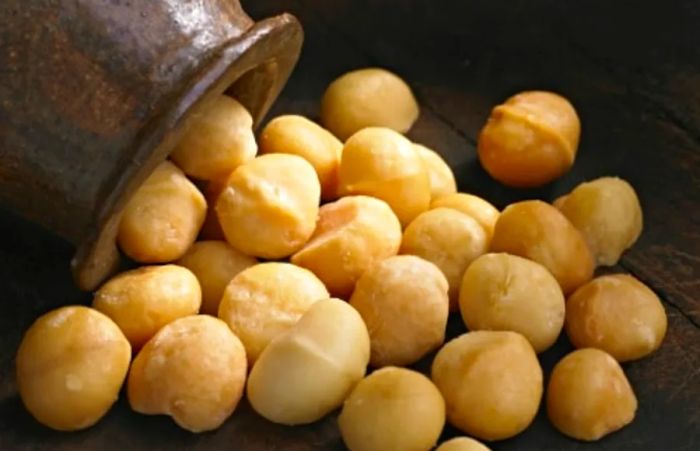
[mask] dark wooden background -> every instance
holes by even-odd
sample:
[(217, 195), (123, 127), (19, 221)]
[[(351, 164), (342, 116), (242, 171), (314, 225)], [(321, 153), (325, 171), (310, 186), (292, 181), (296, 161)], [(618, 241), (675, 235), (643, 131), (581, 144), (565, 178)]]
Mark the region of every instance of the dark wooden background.
[[(614, 271), (630, 272), (654, 288), (662, 299), (669, 318), (668, 334), (662, 348), (650, 358), (623, 365), (640, 401), (634, 424), (590, 446), (558, 435), (541, 412), (531, 428), (516, 438), (491, 445), (494, 450), (700, 450), (700, 121), (700, 3), (688, 0), (670, 2), (519, 0), (480, 1), (462, 0), (249, 0), (242, 3), (255, 19), (286, 10), (297, 15), (305, 26), (306, 42), (300, 64), (272, 113), (302, 113), (315, 119), (322, 90), (334, 77), (353, 68), (378, 65), (396, 71), (412, 85), (423, 110), (409, 137), (441, 152), (456, 171), (461, 189), (482, 195), (502, 207), (515, 200), (537, 197), (550, 200), (582, 181), (604, 175), (618, 175), (629, 180), (637, 189), (645, 211), (644, 235)], [(309, 427), (291, 428), (273, 425), (259, 418), (244, 403), (220, 431), (196, 436), (178, 429), (168, 418), (136, 415), (122, 399), (100, 424), (84, 432), (68, 434), (53, 432), (36, 424), (22, 408), (14, 384), (14, 355), (23, 330), (40, 314), (63, 303), (89, 302), (90, 296), (74, 289), (67, 265), (74, 249), (67, 244), (6, 212), (0, 212), (0, 419), (0, 450), (31, 449), (71, 450), (80, 449), (148, 450), (191, 449), (269, 450), (343, 450), (333, 416)], [(583, 138), (573, 172), (547, 187), (532, 191), (513, 191), (495, 184), (479, 167), (474, 151), (476, 137), (492, 106), (520, 89), (555, 89), (572, 100), (582, 117)], [(547, 371), (571, 346), (563, 339), (541, 357)], [(449, 323), (452, 336), (464, 330), (457, 317)], [(428, 369), (429, 358), (417, 366)], [(456, 434), (449, 427), (444, 436)]]

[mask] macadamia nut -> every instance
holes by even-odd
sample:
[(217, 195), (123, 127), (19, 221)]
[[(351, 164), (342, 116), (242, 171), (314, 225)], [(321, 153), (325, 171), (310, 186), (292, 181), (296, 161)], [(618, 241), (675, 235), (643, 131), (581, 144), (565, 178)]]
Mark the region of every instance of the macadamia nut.
[(429, 176), (431, 200), (441, 196), (456, 193), (457, 187), (455, 177), (450, 167), (438, 153), (422, 145), (414, 143), (414, 148), (421, 158), (425, 166)]
[(459, 211), (475, 219), (483, 228), (486, 233), (488, 242), (490, 243), (496, 223), (500, 213), (491, 203), (475, 195), (463, 193), (454, 193), (441, 196), (432, 200), (430, 209), (441, 208), (451, 208)]
[(457, 437), (442, 443), (435, 451), (491, 451), (488, 447), (476, 440), (471, 438), (465, 437)]

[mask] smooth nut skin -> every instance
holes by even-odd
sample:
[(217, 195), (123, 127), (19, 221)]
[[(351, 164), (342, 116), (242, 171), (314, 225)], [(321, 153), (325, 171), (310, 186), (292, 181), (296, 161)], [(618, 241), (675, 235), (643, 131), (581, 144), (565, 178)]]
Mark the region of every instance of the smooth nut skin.
[(573, 164), (576, 155), (580, 133), (580, 121), (575, 110), (569, 101), (555, 93), (540, 91), (527, 91), (511, 97), (504, 103), (494, 108), (478, 139), (478, 153), (482, 166), (493, 178), (507, 185), (517, 187), (530, 187), (539, 186), (556, 179), (568, 171)]
[(236, 275), (226, 288), (219, 307), (218, 316), (227, 323), (244, 344), (251, 365), (271, 341), (291, 328), (316, 301), (328, 298), (329, 294), (322, 282), (311, 272), (303, 268), (287, 263), (268, 262), (255, 265), (248, 268)]
[(432, 366), (432, 378), (446, 401), (448, 422), (469, 435), (485, 440), (502, 440), (521, 433), (532, 421), (538, 409), (543, 392), (543, 374), (535, 353), (528, 341), (520, 334), (508, 331), (477, 331), (464, 334), (450, 341), (437, 353)]
[(166, 263), (176, 260), (182, 256), (195, 240), (206, 214), (207, 204), (204, 197), (198, 190), (175, 165), (167, 161), (160, 164), (129, 201), (123, 212), (117, 236), (118, 243), (125, 254), (140, 263)]
[(359, 382), (345, 402), (338, 421), (342, 438), (349, 451), (428, 451), (435, 445), (445, 424), (445, 402), (434, 384), (422, 374), (404, 368), (388, 367), (374, 372)]
[(431, 195), (429, 177), (425, 165), (410, 141), (398, 133), (388, 128), (371, 127), (363, 129), (350, 137), (343, 148), (339, 172), (339, 192), (341, 196), (354, 195), (368, 195), (384, 200), (390, 206), (405, 227), (415, 216), (428, 209)]
[(461, 314), (465, 324), (469, 330), (510, 330), (522, 334), (530, 343), (537, 353), (544, 351), (556, 341), (564, 325), (565, 311), (565, 300), (557, 281), (545, 267), (533, 261), (505, 253), (490, 253), (477, 258), (466, 271), (462, 280), (459, 301)]
[(457, 437), (442, 443), (435, 451), (491, 451), (488, 447), (476, 440), (471, 438), (465, 437)]
[(455, 177), (450, 167), (445, 161), (437, 152), (422, 145), (414, 143), (414, 148), (421, 158), (425, 166), (429, 176), (431, 199), (450, 194), (456, 193), (457, 187)]
[(613, 357), (598, 349), (588, 348), (578, 350), (569, 354), (556, 364), (550, 376), (546, 399), (548, 417), (554, 426), (563, 434), (579, 440), (594, 441), (631, 423), (634, 418), (637, 407), (637, 399), (621, 367)]
[(494, 207), (491, 203), (475, 195), (463, 193), (455, 193), (438, 197), (432, 201), (430, 207), (431, 209), (440, 208), (452, 208), (472, 217), (481, 225), (486, 233), (487, 239), (490, 244), (496, 223), (500, 214), (499, 210)]
[(568, 195), (563, 199), (557, 200), (555, 205), (571, 222), (582, 234), (599, 265), (611, 266), (617, 263), (622, 253), (633, 245), (641, 234), (643, 221), (642, 212), (638, 197), (630, 184), (622, 179), (614, 177), (605, 177), (580, 184)]
[(349, 72), (334, 80), (328, 87), (322, 97), (320, 115), (321, 123), (341, 140), (344, 141), (354, 133), (364, 128), (374, 126), (387, 127), (401, 133), (407, 132), (418, 117), (419, 111), (418, 105), (408, 85), (400, 78), (387, 70), (376, 68), (367, 68)]
[(317, 224), (314, 234), (306, 246), (292, 256), (291, 262), (299, 266), (309, 269), (324, 282), (331, 294), (346, 299), (350, 296), (359, 277), (370, 267), (380, 260), (397, 254), (401, 241), (401, 226), (397, 217), (386, 203), (378, 199), (366, 196), (349, 196), (321, 207)]
[(91, 426), (104, 416), (117, 399), (128, 370), (131, 357), (131, 348), (127, 339), (112, 320), (96, 310), (81, 306), (68, 306), (54, 310), (39, 317), (26, 332), (19, 347), (16, 358), (16, 375), (18, 391), (24, 405), (36, 420), (53, 429), (67, 431), (79, 430)]
[(318, 212), (320, 197), (320, 183), (312, 165), (297, 155), (279, 154), (267, 154), (259, 157), (241, 166), (232, 173), (217, 200), (216, 211), (227, 241), (237, 249), (249, 255), (270, 259), (277, 259), (287, 257), (302, 247), (313, 233)]
[(667, 317), (663, 306), (657, 295), (645, 285), (633, 277), (625, 274), (618, 274), (598, 277), (580, 288), (567, 300), (566, 323), (566, 331), (573, 345), (578, 348), (591, 347), (602, 349), (621, 362), (638, 359), (648, 355), (660, 347), (667, 330)]
[(336, 299), (317, 301), (289, 331), (273, 340), (265, 349), (256, 362), (249, 376), (247, 387), (247, 397), (252, 406), (260, 415), (273, 422), (289, 425), (307, 424), (318, 420), (340, 406), (356, 384), (364, 377), (370, 354), (370, 338), (366, 327), (358, 312), (344, 301)]
[(129, 375), (127, 389), (128, 399), (133, 410), (145, 414), (163, 414), (171, 416), (180, 427), (192, 432), (201, 432), (216, 429), (232, 414), (242, 396), (246, 378), (247, 366), (246, 355), (243, 345), (223, 321), (208, 315), (194, 315), (178, 319), (162, 328), (143, 348), (134, 359)]
[(248, 111), (236, 100), (226, 95), (222, 95), (216, 99), (204, 110), (190, 117), (182, 137), (170, 155), (171, 159), (188, 175), (194, 178), (206, 180), (219, 180), (225, 178), (240, 165), (254, 158), (257, 152), (257, 146), (252, 128), (253, 120)]
[(257, 264), (257, 260), (238, 251), (224, 241), (197, 241), (177, 263), (191, 271), (197, 278), (201, 287), (202, 296), (201, 313), (217, 316), (219, 305), (226, 287), (231, 280), (239, 273), (245, 269)]
[(178, 318), (198, 313), (201, 305), (201, 288), (196, 276), (188, 269), (175, 265), (143, 267), (121, 273), (107, 281), (95, 294), (92, 306), (111, 318), (121, 329), (134, 349), (140, 349), (159, 329)]
[(279, 153), (294, 154), (306, 159), (314, 168), (321, 183), (321, 197), (325, 200), (331, 200), (337, 198), (338, 170), (343, 144), (332, 133), (305, 117), (296, 115), (285, 115), (277, 117), (268, 123), (262, 132), (260, 138), (260, 150), (261, 154), (272, 153)]
[(437, 208), (420, 214), (405, 228), (400, 253), (416, 255), (436, 265), (444, 273), (449, 285), (450, 310), (455, 311), (459, 308), (458, 302), (460, 286), (463, 274), (472, 261), (489, 250), (486, 234), (478, 222), (471, 217), (453, 209), (445, 208)]
[(401, 255), (388, 258), (369, 268), (358, 281), (355, 289), (349, 302), (361, 315), (369, 331), (371, 343), (371, 366), (378, 367), (392, 365), (403, 366), (412, 364), (444, 342), (449, 306), (447, 280), (437, 266), (419, 257), (408, 255)]
[(565, 296), (593, 278), (594, 261), (581, 233), (554, 207), (541, 201), (534, 200), (514, 203), (503, 210), (496, 224), (491, 245), (492, 252), (505, 252), (532, 260), (546, 267), (556, 278)]

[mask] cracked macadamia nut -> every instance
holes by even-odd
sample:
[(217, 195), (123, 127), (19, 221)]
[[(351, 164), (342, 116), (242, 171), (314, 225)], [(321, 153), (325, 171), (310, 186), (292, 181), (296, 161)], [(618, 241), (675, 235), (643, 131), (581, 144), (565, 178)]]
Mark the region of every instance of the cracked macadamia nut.
[(370, 354), (370, 340), (366, 326), (357, 311), (344, 301), (337, 299), (327, 299), (314, 303), (294, 326), (271, 342), (260, 355), (248, 377), (247, 396), (252, 406), (260, 415), (273, 422), (289, 425), (307, 424), (318, 420), (340, 406), (358, 381), (364, 377)]
[(437, 208), (422, 213), (413, 220), (404, 231), (401, 247), (401, 253), (418, 256), (436, 265), (443, 273), (447, 279), (449, 286), (450, 309), (457, 311), (460, 286), (463, 274), (471, 262), (489, 249), (486, 234), (480, 224), (471, 217), (453, 209), (445, 208)]
[(412, 364), (444, 342), (449, 306), (447, 280), (437, 266), (419, 257), (406, 255), (388, 258), (369, 268), (358, 281), (350, 303), (361, 315), (368, 328), (371, 344), (371, 364), (375, 367), (393, 365), (402, 366)]
[(613, 357), (598, 349), (588, 348), (572, 352), (555, 365), (549, 380), (546, 399), (548, 416), (553, 425), (563, 434), (579, 440), (594, 441), (631, 423), (634, 418), (637, 407), (637, 399), (621, 367)]
[(432, 366), (432, 378), (446, 401), (448, 422), (469, 435), (485, 440), (502, 440), (521, 433), (533, 420), (540, 404), (543, 388), (543, 374), (535, 353), (528, 341), (520, 334), (508, 331), (477, 331), (464, 334), (450, 341), (437, 353)]
[(81, 306), (68, 306), (54, 310), (39, 317), (26, 332), (19, 347), (16, 358), (16, 374), (18, 391), (25, 407), (36, 420), (53, 429), (66, 431), (80, 430), (91, 426), (104, 416), (117, 399), (128, 370), (131, 357), (131, 348), (125, 336), (111, 319), (96, 310)]
[(522, 334), (538, 353), (547, 349), (556, 341), (564, 325), (565, 311), (565, 300), (557, 281), (545, 267), (533, 261), (505, 253), (490, 253), (477, 258), (466, 271), (462, 280), (459, 300), (462, 317), (468, 330), (509, 330)]
[(286, 115), (277, 117), (268, 123), (260, 137), (260, 150), (261, 154), (272, 153), (294, 154), (306, 159), (314, 168), (321, 183), (321, 197), (325, 200), (334, 199), (337, 195), (337, 176), (343, 144), (327, 130), (305, 117), (296, 115)]
[(370, 267), (380, 260), (397, 254), (401, 241), (401, 226), (397, 217), (386, 203), (378, 199), (366, 196), (348, 196), (320, 207), (318, 221), (313, 236), (306, 245), (291, 258), (292, 263), (310, 270), (322, 280), (332, 295), (347, 299), (351, 294), (359, 277)]
[(287, 263), (268, 262), (255, 265), (244, 270), (234, 277), (225, 290), (219, 308), (218, 316), (227, 323), (244, 344), (249, 359), (252, 364), (272, 340), (292, 327), (311, 306), (315, 302), (330, 297), (322, 282), (311, 272), (303, 268)]
[(457, 437), (442, 443), (435, 451), (491, 451), (488, 447), (476, 440), (471, 438), (465, 437)]
[(367, 68), (349, 72), (334, 80), (327, 88), (322, 98), (320, 115), (321, 123), (341, 140), (344, 141), (354, 133), (366, 127), (387, 127), (401, 133), (407, 133), (419, 115), (419, 107), (408, 85), (396, 75), (386, 70), (378, 68)]
[(457, 187), (455, 177), (450, 167), (438, 153), (422, 145), (414, 143), (414, 148), (421, 158), (425, 166), (429, 176), (431, 199), (434, 199), (440, 196), (456, 193)]
[(207, 204), (204, 197), (192, 182), (188, 180), (181, 170), (171, 163), (167, 161), (160, 164), (131, 198), (123, 211), (117, 237), (118, 243), (124, 253), (135, 261), (142, 263), (166, 263), (176, 260), (182, 256), (195, 240), (206, 214)]
[(320, 184), (313, 166), (304, 159), (296, 155), (280, 154), (267, 154), (259, 157), (237, 168), (230, 176), (216, 203), (217, 215), (227, 241), (237, 249), (249, 255), (269, 259), (275, 259), (287, 257), (302, 247), (313, 233), (318, 212), (320, 197)]
[(208, 315), (194, 315), (179, 319), (165, 326), (143, 347), (134, 360), (129, 375), (127, 387), (128, 398), (133, 411), (151, 415), (160, 414), (169, 415), (181, 427), (192, 432), (201, 432), (216, 429), (232, 414), (242, 396), (246, 378), (247, 366), (246, 355), (243, 345), (222, 320)]
[(643, 221), (641, 208), (638, 197), (630, 184), (622, 179), (614, 177), (604, 177), (578, 185), (569, 195), (556, 201), (555, 205), (582, 234), (598, 264), (608, 266), (616, 265), (622, 253), (633, 245), (641, 234)]
[(218, 180), (226, 177), (239, 166), (255, 157), (257, 150), (257, 146), (252, 128), (253, 120), (247, 109), (236, 100), (225, 95), (221, 95), (200, 111), (191, 116), (185, 126), (185, 131), (169, 157), (189, 176), (199, 179), (208, 180)]
[(501, 213), (495, 227), (490, 249), (494, 252), (504, 252), (520, 256), (538, 262), (547, 268), (557, 280), (565, 295), (592, 279), (594, 268), (593, 259), (581, 233), (554, 207), (542, 201), (533, 200), (518, 202), (510, 205)]
[(431, 195), (429, 177), (424, 163), (410, 141), (400, 134), (388, 128), (371, 127), (363, 129), (350, 137), (343, 148), (339, 172), (339, 195), (368, 195), (384, 200), (393, 210), (403, 225), (407, 225), (415, 216), (428, 209)]
[(198, 313), (201, 305), (201, 288), (195, 275), (188, 269), (175, 265), (143, 267), (121, 273), (107, 281), (95, 294), (92, 306), (111, 318), (122, 330), (134, 349), (139, 349), (162, 327), (178, 318)]
[(454, 193), (441, 196), (432, 200), (430, 209), (441, 208), (449, 208), (457, 210), (475, 219), (483, 228), (486, 233), (488, 243), (490, 243), (496, 223), (500, 213), (491, 203), (475, 195), (463, 193)]
[(414, 371), (403, 368), (387, 367), (374, 372), (359, 382), (345, 402), (338, 421), (343, 441), (350, 451), (428, 451), (435, 445), (442, 431), (445, 421), (445, 403), (437, 388), (427, 377)]
[(533, 187), (545, 184), (558, 178), (569, 170), (573, 164), (576, 156), (580, 134), (580, 121), (574, 108), (568, 100), (554, 93), (541, 91), (527, 91), (516, 95), (494, 108), (486, 124), (481, 131), (478, 142), (478, 153), (481, 164), (492, 177), (504, 184), (516, 187)]
[(257, 264), (257, 260), (238, 251), (224, 241), (197, 241), (177, 263), (190, 270), (197, 278), (201, 287), (202, 296), (201, 313), (217, 316), (219, 305), (226, 287), (231, 280), (239, 273), (247, 268)]
[(667, 318), (664, 308), (656, 294), (648, 287), (633, 277), (625, 274), (618, 274), (598, 277), (580, 288), (567, 300), (566, 323), (566, 331), (573, 345), (578, 348), (591, 347), (602, 349), (621, 362), (642, 358), (660, 347), (667, 330)]

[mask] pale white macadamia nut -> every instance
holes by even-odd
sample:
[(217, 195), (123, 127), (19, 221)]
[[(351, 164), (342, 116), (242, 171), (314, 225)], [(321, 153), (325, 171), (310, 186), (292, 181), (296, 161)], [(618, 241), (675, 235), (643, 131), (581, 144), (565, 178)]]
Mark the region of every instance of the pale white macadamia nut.
[(207, 204), (204, 197), (192, 182), (188, 180), (181, 170), (171, 163), (167, 161), (160, 164), (130, 199), (123, 212), (118, 231), (117, 240), (120, 247), (127, 256), (140, 263), (166, 263), (176, 260), (182, 256), (195, 240), (206, 214)]
[(359, 382), (345, 402), (338, 421), (342, 438), (349, 451), (428, 451), (435, 445), (445, 424), (445, 402), (435, 385), (425, 376), (417, 372), (403, 368), (387, 367), (374, 372)]
[(339, 174), (339, 192), (340, 196), (353, 195), (368, 195), (384, 200), (390, 206), (405, 227), (415, 216), (429, 208), (431, 194), (429, 175), (423, 160), (415, 150), (412, 143), (402, 135), (388, 128), (370, 127), (361, 130), (350, 137), (346, 142), (342, 152)]
[(242, 396), (245, 384), (247, 368), (246, 354), (243, 345), (223, 321), (208, 315), (192, 315), (177, 320), (165, 326), (143, 347), (134, 360), (128, 377), (127, 394), (132, 409), (140, 413), (153, 415), (158, 414), (170, 415), (180, 427), (192, 432), (203, 432), (218, 428), (233, 412)]
[(287, 257), (301, 248), (313, 233), (318, 212), (320, 197), (320, 184), (313, 166), (304, 159), (296, 155), (282, 154), (267, 154), (259, 157), (239, 167), (231, 174), (216, 203), (217, 215), (227, 241), (235, 248), (249, 255), (270, 259), (277, 259)]
[(657, 295), (648, 287), (632, 276), (623, 274), (600, 276), (580, 288), (567, 299), (566, 324), (566, 331), (573, 345), (579, 348), (592, 347), (604, 350), (621, 362), (638, 359), (648, 355), (660, 347), (667, 330), (667, 317), (663, 306)]
[(556, 364), (550, 376), (546, 399), (548, 417), (553, 425), (562, 433), (577, 440), (594, 441), (631, 423), (634, 418), (637, 407), (637, 399), (621, 367), (613, 357), (601, 350), (590, 348), (573, 351)]
[(215, 316), (218, 314), (218, 308), (225, 289), (229, 282), (241, 271), (257, 263), (257, 260), (238, 251), (224, 241), (211, 240), (195, 242), (188, 251), (177, 263), (193, 272), (197, 278), (201, 287), (202, 297), (201, 312)]
[(500, 214), (499, 210), (487, 201), (475, 195), (464, 193), (453, 193), (444, 195), (432, 200), (430, 209), (441, 208), (452, 208), (472, 217), (483, 227), (486, 233), (488, 242), (490, 243), (496, 223)]
[(416, 255), (435, 264), (446, 276), (449, 286), (450, 310), (457, 311), (460, 286), (464, 272), (473, 260), (487, 252), (488, 248), (487, 236), (480, 224), (473, 218), (457, 210), (448, 208), (438, 208), (421, 213), (406, 228), (403, 235), (400, 253), (405, 254)]
[(464, 334), (450, 341), (437, 353), (432, 366), (432, 379), (441, 392), (446, 402), (448, 421), (457, 428), (470, 435), (483, 440), (502, 440), (516, 435), (524, 430), (533, 420), (537, 412), (543, 392), (543, 374), (535, 353), (528, 341), (519, 333), (507, 331), (477, 331)]
[(272, 341), (261, 354), (250, 373), (247, 386), (247, 397), (252, 406), (260, 415), (273, 422), (289, 425), (307, 424), (318, 420), (340, 406), (357, 383), (364, 377), (370, 354), (370, 341), (367, 329), (359, 313), (344, 301), (337, 299), (328, 299), (315, 302), (292, 328)]
[(437, 152), (422, 145), (414, 143), (414, 148), (422, 159), (429, 176), (431, 195), (431, 199), (450, 194), (456, 193), (457, 187), (455, 177), (450, 167), (445, 161)]
[(371, 345), (371, 364), (376, 367), (392, 365), (402, 366), (412, 364), (444, 342), (449, 305), (447, 280), (437, 266), (419, 257), (408, 255), (401, 255), (388, 258), (369, 268), (358, 281), (350, 303), (361, 315), (369, 330)]
[(407, 132), (419, 116), (419, 106), (408, 85), (396, 75), (384, 69), (376, 68), (367, 68), (349, 72), (334, 80), (327, 88), (322, 98), (320, 113), (321, 123), (343, 141), (361, 129), (372, 126), (387, 127), (401, 133)]
[(191, 115), (188, 119), (182, 136), (169, 157), (188, 175), (196, 179), (211, 180), (219, 180), (225, 178), (240, 165), (254, 158), (257, 151), (257, 146), (252, 128), (253, 120), (249, 112), (237, 100), (225, 95), (220, 95), (202, 110)]
[(328, 298), (329, 294), (322, 282), (311, 272), (305, 269), (288, 263), (269, 262), (255, 265), (242, 271), (234, 277), (225, 290), (219, 308), (218, 316), (227, 323), (244, 344), (251, 365), (271, 341), (292, 327), (311, 306), (315, 302)]
[(16, 355), (16, 376), (18, 392), (25, 407), (37, 421), (53, 429), (64, 431), (80, 430), (91, 426), (104, 416), (117, 399), (128, 370), (131, 357), (131, 348), (127, 339), (112, 320), (96, 310), (81, 306), (68, 306), (53, 310), (39, 317), (25, 333)]
[(545, 267), (533, 261), (505, 253), (490, 253), (477, 258), (466, 271), (462, 280), (459, 301), (462, 317), (468, 330), (508, 330), (520, 333), (528, 340), (536, 352), (542, 352), (555, 343), (564, 325), (565, 311), (565, 298), (556, 280)]
[(556, 201), (555, 205), (582, 234), (594, 257), (599, 265), (611, 266), (616, 264), (623, 252), (631, 247), (641, 234), (643, 219), (640, 203), (635, 191), (629, 183), (617, 177), (604, 177), (580, 184), (564, 198)]
[(442, 443), (435, 451), (491, 451), (488, 447), (476, 440), (468, 437), (457, 437)]
[(92, 305), (96, 309), (110, 317), (122, 330), (134, 349), (138, 350), (162, 327), (178, 318), (198, 313), (201, 305), (201, 288), (195, 275), (189, 270), (181, 266), (173, 265), (163, 265), (161, 266), (149, 266), (127, 271), (117, 275), (106, 282), (95, 294)]

